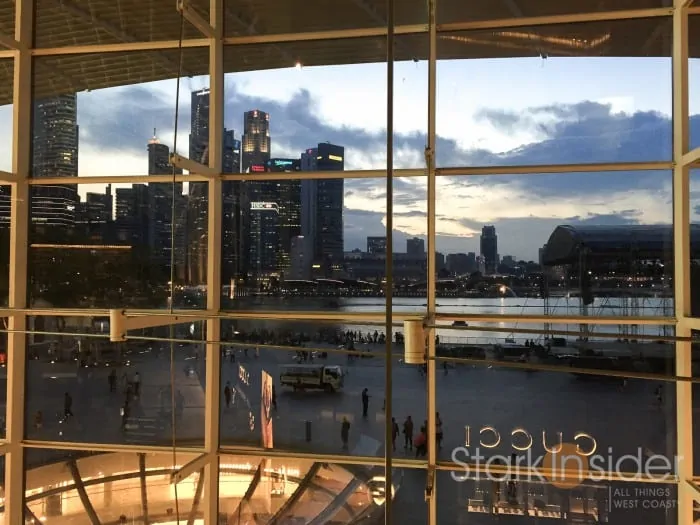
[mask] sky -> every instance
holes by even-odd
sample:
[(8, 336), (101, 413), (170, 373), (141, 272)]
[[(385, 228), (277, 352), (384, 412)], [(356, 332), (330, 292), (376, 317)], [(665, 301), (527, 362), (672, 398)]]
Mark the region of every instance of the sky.
[[(438, 64), (437, 91), (437, 166), (503, 165), (503, 175), (492, 177), (439, 177), (437, 200), (437, 249), (445, 253), (479, 251), (479, 234), (483, 224), (495, 224), (499, 238), (499, 254), (532, 260), (558, 224), (650, 224), (671, 222), (671, 172), (634, 172), (533, 175), (508, 175), (508, 165), (671, 160), (671, 63), (669, 58), (519, 58), (443, 61)], [(286, 69), (226, 75), (225, 126), (241, 138), (243, 111), (256, 108), (270, 113), (273, 157), (298, 157), (302, 150), (327, 140), (346, 147), (346, 169), (385, 169), (386, 123), (386, 69), (384, 64), (295, 68), (293, 64)], [(80, 128), (79, 174), (86, 177), (98, 175), (138, 175), (147, 173), (147, 142), (155, 130), (161, 142), (174, 146), (175, 80), (86, 92), (78, 94), (78, 120)], [(423, 168), (428, 116), (427, 62), (398, 62), (395, 75), (395, 168)], [(345, 249), (366, 248), (366, 237), (385, 234), (385, 181), (380, 179), (345, 180)], [(420, 177), (394, 181), (394, 235), (397, 251), (405, 251), (405, 239), (426, 234), (426, 180)], [(208, 86), (206, 77), (182, 79), (177, 152), (187, 155), (191, 91)], [(0, 107), (0, 169), (10, 170), (11, 108)], [(691, 60), (690, 114), (700, 114), (700, 97), (692, 87), (700, 84), (700, 65)], [(700, 115), (691, 117), (691, 142), (700, 145)], [(83, 184), (79, 192), (103, 191), (103, 186)], [(693, 193), (700, 200), (700, 183)]]

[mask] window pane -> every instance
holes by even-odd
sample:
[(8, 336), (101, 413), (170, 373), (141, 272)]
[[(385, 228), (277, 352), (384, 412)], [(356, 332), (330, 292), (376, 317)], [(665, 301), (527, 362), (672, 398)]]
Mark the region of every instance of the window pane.
[[(563, 173), (550, 174), (446, 177), (438, 177), (437, 248), (453, 255), (439, 303), (445, 308), (458, 313), (608, 316), (673, 316), (673, 245), (671, 191), (671, 173), (667, 171)], [(619, 330), (623, 339), (645, 331), (643, 326)]]
[[(173, 152), (175, 129), (177, 77), (180, 54), (175, 50), (117, 53), (49, 56), (36, 58), (33, 78), (34, 98), (32, 178), (109, 175), (173, 175), (173, 168), (168, 165), (168, 153)], [(190, 136), (196, 140), (201, 134), (197, 113), (192, 111), (188, 92), (208, 87), (208, 48), (191, 48), (182, 51), (182, 76), (192, 77), (183, 81), (179, 103), (177, 153), (201, 162), (191, 151)], [(76, 199), (72, 193), (67, 198)]]
[[(676, 424), (675, 385), (671, 379), (675, 364), (673, 345), (649, 341), (625, 342), (597, 339), (582, 332), (580, 336), (542, 338), (548, 334), (512, 334), (491, 345), (443, 345), (438, 355), (453, 354), (440, 359), (439, 363), (445, 371), (437, 376), (437, 406), (443, 425), (443, 443), (438, 456), (455, 461), (515, 453), (540, 455), (562, 443), (574, 443), (584, 450), (616, 462), (626, 454), (647, 458), (662, 454), (673, 460), (676, 444), (673, 432)], [(531, 369), (538, 366), (549, 367), (548, 371)], [(632, 374), (645, 374), (645, 378), (633, 377)]]
[[(58, 307), (121, 307), (162, 308), (172, 305), (177, 308), (203, 308), (206, 303), (207, 235), (208, 194), (207, 183), (175, 183), (97, 185), (31, 186), (33, 191), (29, 254), (30, 297), (33, 304)], [(65, 206), (68, 193), (77, 201), (75, 211)]]
[[(384, 329), (377, 324), (351, 324), (340, 322), (298, 321), (241, 321), (224, 321), (222, 328), (222, 361), (221, 440), (223, 446), (249, 446), (319, 453), (367, 456), (384, 455), (386, 431)], [(425, 381), (410, 367), (404, 365), (401, 344), (395, 344), (392, 370), (394, 407), (392, 412), (400, 432), (396, 436), (397, 453), (404, 454), (403, 422), (409, 414), (416, 423), (416, 430), (425, 417)], [(270, 391), (263, 390), (263, 381), (270, 381)], [(366, 388), (366, 406), (363, 392)]]
[[(438, 40), (437, 149), (437, 166), (574, 164), (604, 162), (668, 161), (671, 157), (671, 70), (670, 50), (671, 20), (666, 18), (519, 28), (514, 30), (441, 33)], [(645, 88), (654, 84), (653, 92)]]
[(109, 317), (61, 317), (30, 317), (27, 354), (26, 434), (28, 438), (42, 440), (172, 446), (174, 433), (177, 444), (184, 446), (202, 445), (203, 441), (205, 368), (204, 357), (204, 322), (174, 325), (171, 332), (169, 326), (130, 332), (127, 342), (109, 342)]
[[(382, 284), (384, 279), (386, 262), (385, 253), (368, 253), (368, 238), (385, 238), (384, 214), (386, 198), (385, 179), (343, 179), (313, 180), (278, 179), (269, 181), (226, 181), (222, 230), (222, 308), (230, 310), (286, 310), (351, 311), (359, 306), (376, 312), (384, 308)], [(424, 274), (424, 259), (411, 260), (415, 279)], [(411, 191), (412, 185), (397, 181), (396, 195)], [(237, 203), (239, 192), (247, 193), (246, 201)], [(403, 251), (403, 246), (398, 246), (395, 251)], [(228, 184), (233, 185), (229, 194)]]

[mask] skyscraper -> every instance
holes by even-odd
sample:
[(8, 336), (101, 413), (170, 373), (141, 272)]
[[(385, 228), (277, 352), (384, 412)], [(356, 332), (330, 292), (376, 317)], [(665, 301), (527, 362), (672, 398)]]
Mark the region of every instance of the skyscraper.
[[(32, 178), (59, 177), (78, 177), (78, 148), (79, 132), (77, 122), (77, 99), (75, 94), (68, 94), (49, 99), (35, 101), (33, 111)], [(38, 225), (55, 225), (72, 226), (75, 222), (75, 210), (78, 202), (77, 185), (53, 185), (51, 186), (32, 186), (31, 191), (31, 220)]]
[[(277, 202), (279, 207), (279, 231), (277, 257), (277, 271), (285, 276), (289, 273), (293, 239), (301, 234), (301, 181), (288, 175), (276, 181)], [(267, 171), (274, 173), (285, 173), (289, 174), (301, 171), (300, 159), (283, 159), (275, 158), (268, 161)]]
[[(324, 274), (329, 275), (342, 268), (344, 253), (343, 209), (344, 197), (344, 179), (319, 179), (302, 184), (302, 235), (312, 237), (314, 247), (313, 252), (314, 262), (321, 265)], [(328, 143), (319, 143), (317, 148), (308, 149), (302, 155), (302, 170), (333, 171), (344, 171), (344, 147)]]
[[(147, 225), (149, 246), (150, 251), (149, 256), (152, 264), (170, 269), (172, 260), (175, 264), (175, 275), (178, 280), (184, 279), (185, 275), (186, 251), (187, 242), (186, 238), (187, 228), (186, 214), (187, 210), (187, 200), (183, 193), (183, 186), (182, 182), (149, 183), (149, 212)], [(148, 144), (148, 175), (162, 175), (181, 174), (183, 170), (174, 168), (169, 163), (169, 157), (170, 151), (168, 146), (159, 142), (154, 128), (154, 135)]]
[[(222, 186), (222, 263), (221, 267), (222, 277), (222, 282), (227, 285), (236, 279), (240, 278), (244, 272), (244, 266), (245, 257), (241, 257), (245, 245), (243, 232), (242, 207), (245, 203), (244, 184), (240, 181), (223, 181)], [(223, 138), (224, 142), (223, 148), (222, 171), (226, 173), (241, 173), (241, 142), (235, 138), (233, 130), (225, 130)]]
[(385, 254), (387, 246), (387, 236), (375, 236), (373, 237), (367, 237), (367, 252), (371, 254)]
[[(187, 218), (187, 235), (186, 272), (185, 280), (188, 284), (199, 285), (206, 283), (207, 255), (207, 248), (208, 184), (204, 182), (189, 182)], [(192, 92), (191, 97), (191, 118), (189, 142), (189, 159), (208, 166), (209, 115), (210, 95), (208, 88)]]
[(242, 164), (243, 172), (249, 172), (251, 165), (265, 165), (270, 158), (271, 145), (270, 130), (270, 117), (268, 113), (257, 110), (252, 110), (244, 113), (244, 129), (242, 143)]
[(408, 256), (412, 258), (421, 258), (425, 257), (425, 240), (415, 237), (406, 240), (406, 251)]
[[(246, 233), (243, 237), (243, 253), (248, 254), (245, 272), (256, 281), (277, 270), (276, 261), (276, 252), (278, 248), (278, 195), (276, 183), (269, 181), (257, 181), (252, 177), (241, 186), (241, 213), (242, 219), (241, 230)], [(244, 113), (244, 128), (241, 157), (243, 173), (261, 173), (267, 170), (271, 147), (270, 130), (270, 117), (268, 113), (257, 110), (251, 110)], [(274, 206), (266, 205), (274, 202)]]
[(147, 251), (150, 244), (149, 234), (147, 226), (149, 221), (150, 209), (149, 187), (145, 184), (135, 184), (130, 188), (116, 188), (116, 225), (118, 241), (133, 245), (136, 250)]
[(484, 261), (484, 266), (486, 274), (491, 274), (495, 273), (498, 265), (498, 255), (497, 238), (495, 226), (487, 225), (482, 227), (482, 233), (480, 239), (480, 253)]
[(110, 244), (116, 241), (113, 236), (114, 231), (113, 216), (113, 198), (111, 185), (107, 184), (104, 194), (91, 192), (87, 193), (84, 201), (77, 203), (75, 215), (75, 231), (79, 233), (80, 238), (88, 239), (90, 243), (101, 244), (99, 243)]

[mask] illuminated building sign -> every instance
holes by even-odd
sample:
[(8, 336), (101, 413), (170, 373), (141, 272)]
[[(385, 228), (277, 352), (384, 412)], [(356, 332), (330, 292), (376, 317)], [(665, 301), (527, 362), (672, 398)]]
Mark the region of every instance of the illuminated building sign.
[[(510, 444), (513, 449), (522, 452), (529, 450), (533, 447), (535, 441), (532, 434), (524, 428), (519, 427), (510, 431)], [(502, 442), (502, 433), (493, 426), (487, 425), (480, 428), (478, 432), (478, 445), (488, 449), (497, 448)], [(589, 434), (584, 432), (578, 432), (573, 437), (573, 441), (579, 454), (588, 457), (594, 455), (598, 446), (597, 440)], [(553, 437), (543, 430), (541, 434), (541, 444), (545, 451), (555, 454), (561, 451), (564, 445), (562, 432), (556, 432)], [(472, 430), (470, 426), (465, 426), (465, 446), (470, 448), (472, 439)]]
[(342, 162), (343, 161), (343, 157), (331, 154), (330, 156), (329, 154), (329, 160), (333, 160), (335, 161)]
[(250, 171), (255, 172), (264, 172), (265, 170), (265, 166), (263, 165), (252, 165), (250, 169)]
[(274, 166), (281, 167), (291, 166), (292, 165), (294, 161), (290, 159), (274, 159), (272, 162)]
[(274, 202), (259, 202), (255, 201), (250, 203), (251, 210), (258, 211), (278, 211), (278, 204)]

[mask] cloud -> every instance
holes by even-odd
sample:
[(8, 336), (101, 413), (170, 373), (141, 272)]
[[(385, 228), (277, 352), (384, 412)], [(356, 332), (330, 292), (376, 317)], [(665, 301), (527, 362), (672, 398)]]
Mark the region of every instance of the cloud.
[[(479, 108), (473, 118), (492, 127), (503, 136), (511, 134), (532, 138), (513, 150), (499, 152), (459, 146), (465, 143), (477, 143), (468, 138), (469, 128), (465, 123), (465, 137), (459, 140), (438, 135), (436, 145), (438, 166), (503, 166), (504, 174), (494, 177), (440, 177), (438, 183), (438, 249), (445, 251), (478, 251), (478, 236), (484, 223), (494, 224), (498, 230), (500, 252), (533, 259), (554, 228), (560, 224), (627, 224), (668, 222), (671, 218), (671, 171), (654, 171), (521, 175), (508, 175), (508, 166), (518, 165), (608, 163), (671, 160), (672, 132), (670, 119), (661, 113), (614, 111), (611, 104), (583, 101), (575, 104), (554, 104), (528, 108), (518, 113), (497, 108)], [(333, 125), (324, 120), (317, 101), (308, 90), (300, 89), (283, 101), (253, 96), (239, 91), (234, 82), (227, 82), (224, 123), (240, 137), (243, 111), (257, 108), (271, 114), (272, 155), (297, 157), (302, 150), (326, 140), (346, 147), (346, 169), (376, 169), (385, 166), (385, 132)], [(171, 94), (139, 85), (79, 96), (79, 122), (81, 126), (81, 147), (108, 156), (112, 154), (145, 156), (145, 143), (154, 127), (162, 137), (173, 136), (174, 102)], [(345, 181), (345, 248), (364, 248), (366, 236), (383, 235), (385, 226), (386, 187), (384, 179), (357, 179)], [(426, 235), (426, 178), (394, 179), (394, 220), (399, 236)], [(395, 134), (396, 167), (422, 167), (426, 138), (423, 133)], [(191, 97), (185, 88), (181, 103), (178, 142), (186, 149)], [(700, 115), (691, 118), (691, 138), (694, 145), (700, 144)], [(700, 205), (693, 210), (700, 215)]]

